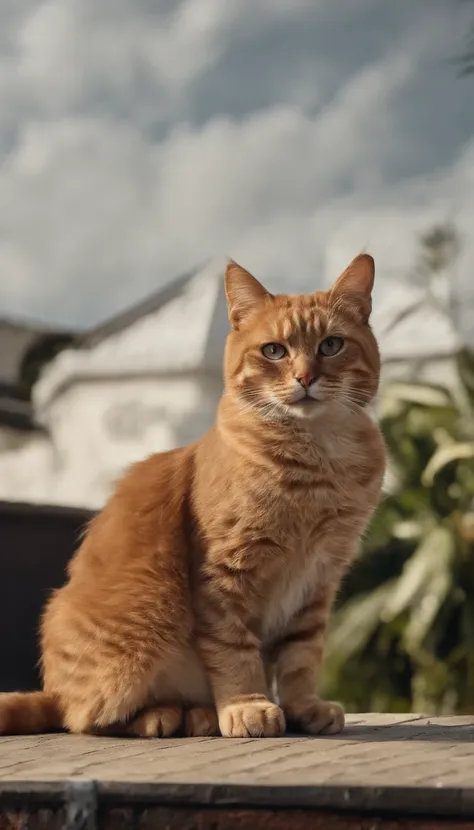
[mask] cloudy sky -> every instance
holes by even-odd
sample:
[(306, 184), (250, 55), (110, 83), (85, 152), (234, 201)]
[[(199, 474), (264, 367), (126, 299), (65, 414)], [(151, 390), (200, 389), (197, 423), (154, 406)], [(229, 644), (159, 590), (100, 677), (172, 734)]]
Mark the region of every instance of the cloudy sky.
[(417, 236), (438, 222), (455, 222), (464, 244), (453, 277), (468, 298), (474, 262), (474, 79), (459, 79), (452, 58), (460, 53), (472, 6), (459, 0), (98, 0), (0, 0), (0, 313), (77, 326), (93, 324), (145, 296), (190, 267), (223, 253), (234, 257), (277, 290), (306, 290), (326, 284), (362, 248), (375, 253), (379, 269), (379, 295), (385, 301), (394, 280), (405, 280), (415, 256)]

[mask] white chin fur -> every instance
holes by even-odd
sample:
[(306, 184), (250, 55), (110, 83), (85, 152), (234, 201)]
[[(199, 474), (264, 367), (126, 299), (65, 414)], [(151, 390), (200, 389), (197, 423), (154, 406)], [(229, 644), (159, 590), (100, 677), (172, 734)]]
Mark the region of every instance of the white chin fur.
[(289, 407), (290, 412), (296, 417), (308, 420), (316, 418), (323, 414), (326, 408), (326, 402), (313, 398), (310, 403), (307, 398), (306, 398), (301, 401), (293, 404)]

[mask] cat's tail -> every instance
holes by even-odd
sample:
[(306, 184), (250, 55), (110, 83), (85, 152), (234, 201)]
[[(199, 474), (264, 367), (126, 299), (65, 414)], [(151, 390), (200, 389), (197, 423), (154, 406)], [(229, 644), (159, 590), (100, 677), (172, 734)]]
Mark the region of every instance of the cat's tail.
[(6, 693), (0, 694), (0, 735), (29, 734), (41, 734), (45, 732), (58, 731), (63, 727), (63, 720), (59, 706), (55, 698), (44, 692), (40, 691), (29, 693)]

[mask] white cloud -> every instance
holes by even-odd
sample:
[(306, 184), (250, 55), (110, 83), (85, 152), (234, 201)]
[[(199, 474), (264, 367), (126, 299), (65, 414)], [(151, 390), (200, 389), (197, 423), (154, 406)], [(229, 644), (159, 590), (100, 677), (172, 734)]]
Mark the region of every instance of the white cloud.
[[(0, 302), (6, 310), (71, 323), (90, 323), (133, 301), (205, 258), (230, 253), (263, 276), (275, 288), (315, 287), (335, 274), (356, 251), (369, 245), (379, 259), (381, 275), (405, 271), (413, 259), (415, 234), (433, 222), (454, 217), (462, 232), (473, 226), (472, 179), (474, 144), (468, 145), (473, 119), (463, 108), (463, 101), (472, 103), (473, 90), (454, 78), (454, 69), (445, 62), (448, 4), (438, 0), (398, 4), (381, 22), (376, 0), (294, 0), (243, 0), (234, 4), (211, 0), (151, 3), (147, 0), (41, 0), (10, 0), (0, 10), (0, 181)], [(451, 96), (438, 103), (450, 116), (438, 134), (419, 115), (426, 101), (432, 108), (438, 78), (452, 73)], [(459, 267), (461, 281), (467, 282), (474, 253), (466, 232), (466, 247)], [(452, 28), (448, 47), (456, 50), (456, 34)]]

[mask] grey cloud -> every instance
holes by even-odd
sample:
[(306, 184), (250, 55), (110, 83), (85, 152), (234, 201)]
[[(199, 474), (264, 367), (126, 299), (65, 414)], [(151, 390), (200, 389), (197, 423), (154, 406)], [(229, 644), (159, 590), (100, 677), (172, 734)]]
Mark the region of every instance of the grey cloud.
[(474, 252), (466, 230), (472, 225), (473, 87), (457, 79), (450, 58), (458, 51), (467, 12), (459, 12), (453, 23), (450, 0), (402, 0), (388, 5), (376, 0), (243, 0), (233, 4), (214, 0), (171, 2), (143, 0), (5, 0), (0, 7), (0, 221), (0, 302), (5, 310), (73, 324), (90, 323), (134, 301), (196, 263), (223, 253), (235, 255), (269, 281), (271, 287), (298, 290), (327, 282), (357, 250), (369, 245), (379, 257), (382, 295), (383, 275), (406, 274), (415, 250), (416, 234), (432, 222), (454, 217), (467, 238), (458, 280), (465, 289)]

